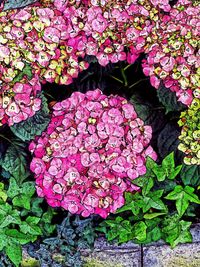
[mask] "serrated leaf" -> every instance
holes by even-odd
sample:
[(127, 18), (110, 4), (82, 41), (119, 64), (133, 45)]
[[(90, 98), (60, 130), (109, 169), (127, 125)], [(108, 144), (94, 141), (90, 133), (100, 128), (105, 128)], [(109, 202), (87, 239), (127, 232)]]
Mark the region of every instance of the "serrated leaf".
[(191, 185), (195, 187), (199, 185), (200, 185), (200, 166), (194, 165), (186, 165), (184, 164), (180, 173), (181, 178), (185, 186), (186, 185)]
[(182, 186), (178, 185), (179, 186), (176, 186), (172, 192), (168, 194), (165, 198), (169, 200), (175, 200), (176, 202), (176, 207), (179, 215), (182, 216), (185, 212), (189, 205), (189, 202), (191, 202), (195, 203), (200, 204), (200, 200), (199, 200), (198, 196), (193, 193), (194, 192), (194, 188), (187, 186), (184, 188)]
[(6, 254), (11, 261), (13, 262), (16, 267), (18, 267), (21, 262), (22, 258), (22, 249), (20, 244), (12, 242), (11, 242), (6, 246), (5, 250)]
[(16, 139), (15, 139), (11, 141), (11, 145), (8, 148), (3, 159), (0, 162), (1, 165), (3, 169), (7, 171), (19, 182), (20, 182), (27, 178), (29, 175), (30, 174), (27, 168), (27, 162), (26, 157), (27, 159), (27, 153), (25, 149), (26, 148), (26, 144), (24, 144), (20, 141)]
[(23, 141), (29, 141), (35, 138), (35, 136), (40, 135), (45, 130), (48, 125), (50, 121), (50, 118), (48, 106), (46, 98), (41, 93), (42, 104), (41, 109), (38, 111), (37, 111), (35, 115), (31, 117), (26, 120), (19, 123), (15, 124), (12, 126), (11, 127), (12, 132)]
[(165, 108), (166, 109), (166, 113), (168, 113), (172, 111), (181, 111), (185, 109), (187, 107), (181, 103), (182, 102), (177, 101), (176, 93), (168, 89), (170, 88), (166, 88), (161, 82), (160, 85), (157, 91), (157, 95), (159, 100)]

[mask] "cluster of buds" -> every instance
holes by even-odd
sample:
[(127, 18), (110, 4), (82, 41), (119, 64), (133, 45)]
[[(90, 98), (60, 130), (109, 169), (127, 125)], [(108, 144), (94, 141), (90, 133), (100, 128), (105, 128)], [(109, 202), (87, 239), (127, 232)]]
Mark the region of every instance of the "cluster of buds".
[(143, 121), (139, 119), (132, 105), (127, 102), (124, 98), (117, 96), (104, 96), (99, 89), (84, 94), (77, 92), (73, 93), (71, 97), (61, 102), (56, 103), (53, 107), (53, 112), (51, 121), (47, 129), (42, 135), (38, 137), (30, 144), (29, 149), (34, 155), (31, 165), (31, 170), (35, 173), (37, 193), (40, 197), (44, 197), (50, 206), (57, 207), (62, 207), (74, 214), (80, 214), (86, 217), (92, 214), (98, 214), (104, 218), (115, 211), (124, 204), (124, 199), (123, 195), (125, 191), (134, 191), (139, 189), (130, 182), (134, 179), (146, 172), (145, 162), (148, 155), (156, 160), (156, 155), (149, 143), (152, 135), (152, 130), (150, 126), (145, 126)]
[(182, 128), (181, 134), (179, 138), (181, 142), (178, 147), (178, 149), (186, 154), (185, 158), (184, 159), (185, 164), (191, 165), (192, 164), (200, 165), (200, 98), (194, 98), (189, 108), (185, 111), (181, 113), (181, 118), (180, 116), (179, 124)]

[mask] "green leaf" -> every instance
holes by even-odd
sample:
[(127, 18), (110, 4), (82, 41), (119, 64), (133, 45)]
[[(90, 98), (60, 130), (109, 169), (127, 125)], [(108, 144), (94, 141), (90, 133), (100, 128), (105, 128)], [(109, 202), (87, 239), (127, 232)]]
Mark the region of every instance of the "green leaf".
[(185, 186), (186, 185), (191, 185), (195, 187), (199, 185), (200, 185), (200, 166), (194, 165), (186, 165), (184, 164), (182, 169), (180, 173), (181, 178)]
[(35, 236), (42, 235), (42, 232), (39, 226), (38, 225), (38, 224), (40, 220), (40, 218), (31, 216), (30, 216), (28, 217), (27, 217), (26, 221), (22, 222), (21, 226), (20, 224), (20, 229), (22, 233), (27, 234), (27, 233), (31, 235), (37, 235)]
[(37, 238), (38, 237), (28, 234), (26, 234), (22, 233), (15, 229), (7, 229), (5, 232), (5, 233), (9, 239), (13, 240), (13, 242), (17, 242), (21, 244), (22, 245), (24, 245), (30, 242), (30, 241), (34, 242)]
[(166, 109), (166, 114), (172, 111), (181, 111), (185, 109), (187, 107), (181, 103), (182, 102), (177, 101), (176, 93), (169, 90), (169, 88), (167, 88), (161, 83), (157, 91), (157, 95), (159, 100)]
[[(0, 232), (0, 251), (2, 251), (7, 244), (8, 241), (6, 235), (5, 236), (4, 232)], [(2, 230), (1, 228), (0, 231)]]
[(180, 165), (176, 167), (175, 166), (174, 156), (174, 152), (172, 152), (164, 158), (162, 162), (162, 166), (155, 165), (153, 168), (153, 172), (154, 172), (159, 182), (161, 182), (165, 180), (167, 178), (171, 180), (173, 180), (178, 174), (181, 171), (182, 165)]
[(116, 214), (126, 211), (133, 211), (131, 212), (135, 215), (138, 215), (140, 210), (140, 208), (138, 204), (138, 199), (141, 199), (141, 197), (138, 193), (134, 194), (130, 193), (125, 193), (125, 198), (126, 200), (125, 205), (120, 208), (115, 212)]
[(159, 218), (155, 218), (152, 220), (145, 220), (145, 222), (147, 226), (147, 237), (145, 241), (143, 241), (144, 244), (157, 241), (161, 238), (161, 230), (159, 226), (161, 219)]
[(27, 76), (29, 80), (31, 80), (33, 76), (32, 69), (31, 65), (26, 62), (24, 68), (23, 67), (22, 71), (20, 71), (18, 75), (13, 79), (13, 83), (20, 82), (22, 82), (20, 81), (24, 78), (25, 74)]
[(43, 214), (43, 210), (40, 206), (40, 205), (43, 201), (43, 199), (41, 198), (35, 197), (37, 198), (32, 199), (31, 208), (32, 213), (37, 216), (39, 217)]
[(166, 210), (166, 207), (162, 200), (160, 198), (162, 195), (164, 191), (165, 190), (156, 190), (158, 191), (151, 192), (146, 196), (144, 196), (140, 203), (141, 208), (142, 208), (144, 213), (148, 211), (151, 207), (152, 208), (159, 210)]
[(21, 194), (13, 198), (12, 202), (14, 206), (24, 208), (28, 210), (30, 210), (30, 202), (31, 200), (29, 195)]
[[(170, 153), (174, 150), (175, 156), (178, 159), (182, 159), (183, 155), (182, 154), (178, 149), (179, 140), (178, 138), (180, 134), (180, 128), (178, 127), (176, 122), (169, 122), (163, 129), (160, 133), (157, 139), (157, 141), (158, 151), (161, 157), (164, 158)], [(170, 139), (169, 136), (169, 132), (170, 134)]]
[(20, 224), (21, 222), (20, 215), (19, 217), (19, 212), (16, 210), (12, 210), (12, 208), (9, 204), (5, 203), (6, 204), (0, 205), (0, 228), (4, 228), (11, 224)]
[(140, 187), (142, 187), (142, 191), (143, 195), (145, 195), (149, 193), (152, 188), (154, 184), (154, 180), (153, 177), (150, 177), (142, 176), (140, 177), (139, 177), (133, 180), (132, 183)]
[(12, 176), (9, 181), (9, 187), (7, 193), (9, 198), (13, 198), (18, 195), (21, 191), (19, 186), (18, 185), (16, 181)]
[(179, 215), (182, 216), (185, 212), (189, 205), (189, 202), (191, 202), (195, 203), (200, 204), (200, 200), (199, 200), (198, 196), (193, 193), (194, 192), (194, 188), (187, 186), (184, 188), (182, 186), (178, 185), (179, 186), (176, 186), (172, 192), (168, 194), (165, 198), (169, 200), (176, 200), (176, 207)]
[(166, 173), (165, 168), (164, 170), (162, 166), (156, 166), (153, 168), (153, 172), (154, 172), (156, 176), (158, 181), (160, 182), (164, 181), (166, 177)]
[(11, 145), (8, 148), (4, 157), (0, 162), (0, 164), (4, 170), (9, 172), (16, 180), (19, 184), (21, 182), (28, 177), (30, 173), (27, 168), (28, 164), (27, 163), (27, 153), (25, 149), (26, 149), (26, 144), (23, 143), (17, 139), (11, 141)]
[(146, 238), (147, 234), (146, 232), (147, 228), (146, 224), (142, 221), (139, 222), (135, 224), (134, 225), (133, 229), (134, 233), (134, 238), (140, 241), (144, 241)]
[(6, 254), (11, 261), (13, 262), (16, 267), (18, 267), (21, 262), (22, 258), (22, 250), (21, 245), (17, 243), (12, 242), (8, 244), (5, 249)]
[(163, 222), (162, 225), (163, 225), (162, 230), (162, 238), (171, 245), (172, 249), (173, 248), (178, 244), (181, 243), (192, 242), (192, 236), (190, 232), (189, 231), (190, 225), (191, 227), (191, 222), (187, 222), (182, 220), (180, 222), (179, 216), (178, 214), (174, 214), (174, 215), (166, 217)]
[(35, 183), (33, 182), (27, 182), (23, 183), (21, 187), (23, 188), (21, 190), (22, 194), (25, 194), (29, 196), (30, 197), (32, 197), (34, 195), (35, 191)]
[(152, 212), (154, 213), (149, 213), (144, 215), (145, 220), (146, 219), (150, 219), (150, 220), (162, 215), (165, 215), (167, 213), (165, 212)]
[(12, 198), (12, 202), (14, 206), (25, 208), (25, 209), (30, 210), (30, 204), (32, 195), (35, 193), (35, 189), (34, 182), (26, 182), (21, 185), (21, 187), (19, 187), (15, 179), (13, 178), (10, 179), (10, 180), (8, 192), (8, 197)]
[(23, 141), (30, 141), (30, 140), (35, 138), (36, 135), (41, 135), (41, 133), (45, 130), (48, 125), (50, 121), (49, 110), (46, 98), (45, 99), (44, 95), (41, 95), (42, 102), (42, 106), (40, 110), (36, 112), (36, 114), (26, 120), (19, 123), (15, 124), (12, 126), (11, 127), (12, 132)]

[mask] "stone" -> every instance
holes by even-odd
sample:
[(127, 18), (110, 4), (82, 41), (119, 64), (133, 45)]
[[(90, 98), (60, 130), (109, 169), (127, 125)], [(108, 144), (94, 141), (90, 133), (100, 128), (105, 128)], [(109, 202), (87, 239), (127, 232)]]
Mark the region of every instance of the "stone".
[(113, 243), (114, 244), (108, 244), (105, 240), (100, 238), (95, 242), (95, 246), (93, 251), (87, 250), (86, 252), (86, 250), (82, 252), (82, 256), (84, 261), (85, 262), (84, 267), (141, 267), (141, 247), (138, 245), (128, 242), (127, 244), (123, 244), (119, 246)]

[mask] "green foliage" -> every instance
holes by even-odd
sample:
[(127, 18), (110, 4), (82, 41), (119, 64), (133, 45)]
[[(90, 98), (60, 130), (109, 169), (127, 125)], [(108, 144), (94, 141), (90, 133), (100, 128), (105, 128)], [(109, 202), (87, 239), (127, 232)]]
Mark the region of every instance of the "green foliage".
[(184, 189), (181, 185), (177, 185), (172, 192), (169, 193), (165, 198), (169, 200), (175, 200), (176, 202), (176, 207), (179, 215), (182, 216), (185, 212), (187, 209), (189, 205), (189, 202), (200, 204), (200, 201), (197, 195), (193, 193), (195, 189), (187, 185)]
[(36, 114), (32, 117), (28, 118), (27, 120), (23, 121), (20, 123), (15, 124), (10, 128), (14, 134), (18, 137), (23, 141), (30, 141), (30, 140), (35, 138), (36, 135), (41, 135), (41, 134), (46, 128), (50, 121), (49, 110), (48, 106), (47, 101), (43, 94), (41, 94), (42, 104), (42, 106), (40, 110), (36, 112)]
[(4, 157), (0, 159), (0, 164), (4, 170), (10, 173), (10, 177), (11, 175), (15, 178), (20, 182), (21, 182), (27, 178), (30, 174), (30, 173), (27, 167), (28, 164), (27, 159), (26, 145), (26, 144), (21, 142), (20, 139), (14, 138), (10, 140), (9, 141), (10, 145), (9, 145), (8, 149), (7, 149)]
[(200, 185), (200, 166), (196, 165), (187, 165), (183, 164), (183, 167), (181, 171), (181, 178), (185, 186), (186, 185), (190, 185), (195, 186), (195, 187)]
[(27, 164), (28, 157), (25, 151), (27, 145), (16, 139), (11, 140), (4, 157), (2, 158), (0, 163), (4, 170), (9, 173), (10, 179), (3, 180), (0, 184), (0, 251), (5, 252), (9, 259), (15, 266), (19, 266), (22, 259), (22, 245), (24, 245), (36, 241), (39, 236), (48, 236), (55, 230), (55, 226), (51, 223), (54, 213), (52, 209), (42, 209), (40, 205), (42, 204), (43, 200), (36, 197), (35, 194), (35, 183), (29, 179), (31, 179), (29, 172), (27, 169), (28, 162)]
[(125, 205), (116, 211), (116, 215), (109, 218), (100, 224), (96, 229), (105, 234), (108, 241), (114, 240), (119, 243), (123, 243), (131, 240), (137, 243), (147, 243), (163, 239), (173, 247), (180, 243), (191, 242), (192, 238), (189, 230), (191, 222), (183, 220), (193, 215), (195, 208), (191, 205), (200, 204), (200, 201), (193, 187), (180, 185), (181, 181), (181, 175), (182, 165), (175, 166), (174, 153), (172, 152), (164, 158), (160, 165), (155, 162), (150, 158), (147, 159), (147, 170), (146, 174), (134, 180), (133, 183), (142, 189), (134, 194), (130, 193), (125, 193)]
[(180, 218), (176, 213), (175, 215), (167, 216), (164, 219), (162, 223), (162, 236), (164, 240), (170, 244), (173, 249), (177, 244), (181, 243), (192, 242), (192, 236), (189, 230), (191, 223), (183, 220), (180, 220)]
[(78, 267), (82, 266), (82, 262), (80, 250), (90, 248), (93, 244), (96, 236), (93, 224), (92, 218), (82, 219), (78, 216), (72, 216), (68, 215), (66, 219), (63, 220), (62, 224), (57, 226), (57, 235), (53, 237), (43, 240), (43, 242), (40, 246), (39, 250), (35, 251), (29, 251), (30, 256), (35, 258), (39, 260), (41, 266), (62, 266)]

